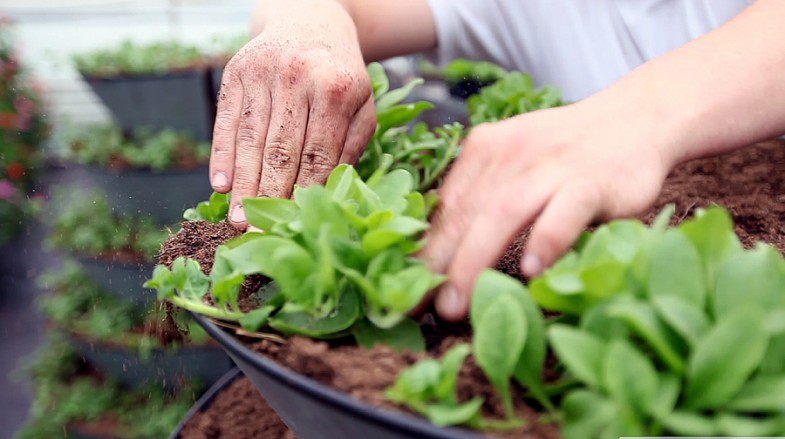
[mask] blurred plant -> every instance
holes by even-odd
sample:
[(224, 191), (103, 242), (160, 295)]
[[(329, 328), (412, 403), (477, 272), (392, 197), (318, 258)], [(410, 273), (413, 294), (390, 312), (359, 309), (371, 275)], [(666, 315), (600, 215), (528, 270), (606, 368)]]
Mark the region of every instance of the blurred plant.
[(536, 110), (560, 106), (564, 104), (561, 98), (561, 92), (558, 88), (551, 86), (536, 88), (532, 77), (526, 73), (518, 72), (510, 72), (492, 85), (482, 88), (479, 93), (468, 98), (467, 105), (470, 115), (471, 125), (475, 126), (482, 123), (499, 121), (514, 116)]
[(248, 34), (244, 32), (239, 34), (229, 35), (222, 35), (214, 37), (211, 42), (206, 51), (211, 60), (212, 64), (222, 67), (249, 41)]
[(34, 171), (40, 161), (39, 148), (49, 135), (49, 127), (44, 112), (44, 105), (40, 86), (32, 81), (20, 62), (13, 43), (10, 20), (0, 16), (0, 225), (0, 244), (9, 241), (20, 233), (26, 220), (25, 216), (31, 212), (26, 199), (26, 195), (32, 185)]
[(91, 77), (108, 77), (125, 75), (164, 74), (173, 71), (190, 69), (200, 67), (206, 63), (205, 55), (199, 47), (174, 41), (158, 42), (144, 44), (126, 40), (118, 46), (105, 48), (83, 53), (76, 54), (73, 58), (77, 68), (83, 75)]
[(135, 261), (148, 261), (156, 254), (169, 232), (156, 225), (152, 218), (147, 216), (121, 216), (115, 213), (104, 196), (79, 192), (67, 194), (63, 191), (56, 191), (55, 197), (62, 208), (51, 220), (53, 224), (53, 232), (46, 241), (53, 247), (83, 255), (99, 257), (110, 256)]
[(147, 128), (136, 129), (132, 138), (126, 138), (119, 127), (108, 124), (95, 126), (81, 127), (70, 134), (63, 153), (66, 159), (85, 165), (94, 165), (119, 169), (138, 168), (158, 171), (170, 169), (190, 169), (207, 162), (210, 152), (210, 144), (206, 142), (198, 142), (190, 134), (169, 129), (156, 132)]
[(474, 61), (463, 59), (458, 59), (449, 63), (442, 71), (443, 76), (446, 82), (450, 84), (456, 84), (465, 81), (475, 81), (482, 84), (487, 85), (491, 84), (504, 77), (508, 72), (502, 67), (493, 63), (481, 61)]
[(194, 402), (195, 386), (175, 395), (168, 394), (159, 386), (151, 386), (130, 391), (122, 388), (117, 383), (99, 378), (85, 370), (85, 366), (62, 335), (55, 334), (49, 341), (23, 369), (36, 383), (35, 398), (31, 407), (30, 422), (14, 436), (18, 439), (32, 439), (66, 437), (66, 427), (77, 422), (95, 422), (105, 419), (111, 419), (115, 428), (114, 437), (125, 439), (167, 437)]
[[(144, 329), (147, 322), (162, 321), (165, 317), (158, 304), (153, 304), (150, 309), (121, 302), (102, 291), (82, 270), (75, 261), (67, 261), (61, 270), (44, 273), (37, 280), (40, 286), (52, 292), (37, 298), (37, 305), (51, 321), (61, 327), (77, 334), (97, 340), (110, 342), (139, 350), (142, 357), (148, 354), (149, 349), (160, 345), (154, 334), (146, 334)], [(177, 313), (180, 319), (177, 323), (188, 331), (191, 343), (204, 344), (209, 336), (184, 313)]]

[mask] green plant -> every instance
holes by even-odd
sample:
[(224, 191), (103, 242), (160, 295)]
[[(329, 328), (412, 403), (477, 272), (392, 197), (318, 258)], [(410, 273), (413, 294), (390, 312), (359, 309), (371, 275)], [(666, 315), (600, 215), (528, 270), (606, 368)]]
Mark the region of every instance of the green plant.
[(95, 422), (102, 419), (115, 420), (115, 436), (122, 439), (161, 437), (168, 436), (193, 403), (196, 387), (175, 395), (166, 394), (160, 386), (151, 386), (131, 391), (124, 389), (114, 382), (100, 379), (85, 373), (82, 362), (64, 339), (54, 336), (39, 352), (35, 359), (24, 367), (36, 382), (35, 397), (30, 410), (30, 421), (13, 436), (18, 439), (32, 439), (66, 437), (66, 427), (75, 422)]
[[(507, 275), (487, 269), (479, 278), (474, 290), (470, 316), (473, 332), (472, 345), (459, 345), (444, 355), (441, 363), (433, 359), (422, 360), (400, 374), (394, 386), (387, 391), (387, 395), (392, 401), (406, 406), (427, 417), (436, 425), (456, 425), (460, 424), (479, 429), (506, 429), (521, 426), (523, 422), (515, 417), (510, 387), (512, 378), (520, 385), (528, 389), (530, 395), (542, 402), (544, 407), (550, 409), (551, 405), (547, 398), (541, 377), (546, 353), (545, 325), (539, 309), (524, 285)], [(507, 419), (503, 421), (483, 419), (479, 412), (484, 400), (478, 398), (460, 403), (456, 401), (457, 385), (456, 377), (464, 358), (470, 353), (498, 392), (505, 406)]]
[(226, 219), (229, 209), (230, 194), (222, 194), (214, 192), (210, 197), (208, 201), (202, 201), (194, 208), (187, 208), (182, 217), (188, 221), (206, 220), (213, 223), (217, 223)]
[(744, 250), (736, 237), (729, 214), (720, 207), (699, 211), (695, 218), (675, 228), (666, 228), (671, 210), (666, 210), (650, 229), (632, 219), (613, 222), (584, 237), (574, 250), (530, 285), (532, 294), (543, 308), (566, 313), (559, 323), (548, 329), (550, 343), (568, 375), (578, 383), (566, 392), (562, 401), (565, 438), (601, 438), (638, 435), (761, 436), (785, 434), (785, 402), (781, 386), (785, 385), (785, 295), (785, 260), (777, 250), (762, 244), (752, 250)]
[(535, 87), (534, 81), (530, 75), (520, 72), (510, 72), (493, 84), (482, 88), (479, 94), (471, 96), (467, 101), (471, 124), (475, 126), (482, 123), (499, 121), (517, 115), (537, 110), (555, 107), (563, 105), (561, 98), (561, 91), (553, 86)]
[[(420, 302), (426, 292), (440, 283), (444, 277), (431, 273), (422, 262), (409, 257), (423, 246), (418, 235), (428, 227), (425, 219), (428, 213), (424, 197), (412, 189), (412, 177), (407, 171), (380, 169), (365, 183), (349, 165), (340, 165), (331, 175), (326, 185), (295, 189), (294, 200), (260, 198), (243, 200), (248, 222), (267, 233), (250, 233), (218, 248), (210, 277), (204, 275), (196, 261), (177, 259), (171, 268), (158, 266), (147, 286), (158, 289), (159, 297), (191, 310), (215, 317), (239, 321), (250, 330), (266, 324), (284, 333), (296, 333), (314, 337), (330, 337), (350, 330), (354, 324), (366, 318), (377, 327), (385, 329), (395, 328), (401, 331), (418, 330), (417, 326), (401, 325), (409, 311)], [(250, 274), (264, 274), (274, 282), (262, 307), (248, 314), (240, 312), (237, 304), (240, 286)], [(207, 305), (202, 298), (210, 290), (216, 305)]]
[(144, 216), (119, 216), (110, 206), (106, 198), (97, 194), (89, 194), (78, 192), (66, 193), (61, 191), (54, 194), (62, 208), (52, 219), (54, 230), (47, 242), (56, 248), (88, 256), (114, 255), (137, 261), (147, 261), (157, 253), (168, 232), (155, 224), (151, 218)]
[(376, 130), (357, 166), (357, 171), (362, 179), (368, 179), (378, 168), (403, 169), (408, 170), (415, 180), (415, 188), (423, 192), (435, 187), (451, 162), (457, 157), (459, 150), (459, 143), (463, 135), (463, 127), (457, 123), (438, 128), (430, 132), (424, 124), (419, 124), (412, 128), (408, 127), (422, 112), (434, 107), (428, 102), (402, 103), (417, 85), (422, 84), (422, 80), (412, 80), (400, 89), (389, 90), (389, 82), (380, 64), (371, 64), (368, 68), (372, 80), (378, 120)]
[(457, 59), (446, 65), (442, 70), (442, 74), (446, 82), (450, 84), (456, 84), (461, 82), (470, 80), (485, 84), (491, 84), (506, 76), (509, 72), (500, 66), (493, 63), (481, 61), (473, 61), (465, 59)]
[(173, 41), (148, 43), (144, 44), (125, 40), (119, 46), (101, 49), (79, 54), (72, 56), (77, 68), (83, 75), (94, 77), (109, 77), (125, 75), (162, 74), (173, 71), (189, 69), (201, 67), (205, 60), (203, 50), (196, 46)]
[(190, 134), (169, 129), (165, 129), (157, 132), (144, 128), (137, 129), (132, 138), (126, 138), (118, 126), (110, 124), (79, 128), (69, 135), (63, 154), (66, 159), (79, 164), (124, 169), (150, 169), (156, 171), (172, 169), (190, 169), (205, 163), (209, 159), (210, 145), (206, 142), (197, 142)]

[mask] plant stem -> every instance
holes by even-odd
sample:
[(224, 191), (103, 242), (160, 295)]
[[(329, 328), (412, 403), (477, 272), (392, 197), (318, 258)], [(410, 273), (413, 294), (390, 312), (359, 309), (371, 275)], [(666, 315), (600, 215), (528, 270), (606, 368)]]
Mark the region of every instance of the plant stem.
[(224, 320), (231, 320), (236, 321), (243, 317), (245, 313), (216, 308), (206, 304), (193, 302), (178, 296), (175, 296), (168, 299), (174, 304), (180, 307), (206, 316)]

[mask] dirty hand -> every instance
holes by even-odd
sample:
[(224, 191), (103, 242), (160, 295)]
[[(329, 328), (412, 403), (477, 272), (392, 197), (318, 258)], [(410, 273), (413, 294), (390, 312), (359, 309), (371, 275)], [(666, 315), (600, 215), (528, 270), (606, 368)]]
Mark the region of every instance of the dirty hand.
[(295, 184), (301, 186), (325, 182), (332, 169), (340, 163), (353, 163), (359, 158), (375, 127), (375, 111), (371, 85), (361, 53), (354, 24), (349, 16), (336, 1), (324, 1), (279, 3), (260, 33), (232, 58), (226, 66), (218, 102), (210, 164), (210, 178), (214, 190), (221, 193), (232, 192), (229, 219), (238, 228), (245, 229), (247, 225), (241, 202), (244, 197), (290, 197)]
[(565, 252), (590, 222), (639, 213), (654, 201), (668, 172), (673, 164), (664, 147), (666, 143), (651, 121), (635, 121), (614, 116), (621, 114), (598, 111), (588, 103), (578, 103), (571, 106), (542, 111), (475, 128), (465, 142), (464, 149), (440, 191), (440, 205), (422, 255), (434, 270), (448, 275), (448, 282), (435, 294), (436, 309), (443, 318), (455, 321), (467, 313), (474, 283), (484, 268), (494, 266), (517, 235), (533, 224), (521, 263), (523, 273), (530, 277), (539, 274)]

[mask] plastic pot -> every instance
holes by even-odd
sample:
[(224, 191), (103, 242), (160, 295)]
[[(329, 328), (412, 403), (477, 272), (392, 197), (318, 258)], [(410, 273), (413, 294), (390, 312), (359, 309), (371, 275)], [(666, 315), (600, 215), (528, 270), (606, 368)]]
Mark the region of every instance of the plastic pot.
[(212, 192), (208, 176), (208, 166), (202, 166), (192, 170), (155, 172), (148, 170), (132, 170), (117, 172), (102, 168), (89, 166), (84, 168), (92, 185), (107, 195), (113, 208), (122, 213), (151, 215), (158, 223), (167, 225), (181, 222), (183, 210), (194, 206), (201, 201), (208, 199)]
[(210, 70), (211, 94), (213, 97), (217, 99), (218, 94), (220, 91), (224, 69), (222, 65), (221, 67), (212, 67)]
[(389, 439), (482, 439), (479, 434), (454, 428), (439, 428), (423, 419), (408, 414), (389, 411), (374, 407), (286, 368), (250, 350), (234, 337), (200, 315), (193, 316), (212, 338), (218, 341), (247, 377), (252, 381), (269, 404), (299, 439), (335, 439), (358, 438)]
[(425, 122), (429, 128), (438, 127), (456, 122), (458, 122), (465, 126), (469, 126), (469, 114), (464, 100), (451, 96), (447, 90), (443, 81), (429, 81), (421, 86), (414, 89), (411, 94), (406, 100), (407, 102), (426, 101), (434, 103), (434, 108), (424, 111), (415, 122)]
[(207, 68), (163, 75), (147, 75), (108, 77), (84, 77), (87, 83), (106, 106), (119, 125), (127, 132), (140, 127), (150, 127), (159, 129), (168, 128), (189, 132), (200, 140), (209, 140), (212, 135), (212, 129), (215, 111), (215, 105), (210, 90), (211, 85)]
[(138, 348), (92, 341), (73, 334), (69, 334), (73, 345), (83, 358), (103, 374), (116, 380), (123, 385), (133, 389), (152, 384), (159, 384), (169, 389), (176, 390), (195, 381), (208, 386), (217, 381), (235, 366), (221, 347), (210, 345), (198, 346), (186, 345), (175, 348), (153, 348), (148, 356), (142, 357)]
[(95, 434), (85, 430), (76, 425), (70, 424), (66, 426), (67, 435), (67, 439), (117, 439), (117, 436), (109, 436), (101, 434)]
[(235, 367), (224, 375), (209, 388), (196, 402), (180, 422), (172, 434), (168, 439), (179, 439), (180, 436), (185, 426), (194, 416), (210, 407), (213, 401), (217, 396), (222, 391), (229, 386), (236, 380), (243, 377), (241, 370)]
[(151, 277), (155, 266), (150, 263), (130, 263), (111, 261), (101, 259), (77, 256), (77, 260), (91, 279), (110, 295), (120, 300), (142, 306), (152, 303), (156, 298), (154, 290), (144, 288), (143, 284)]

